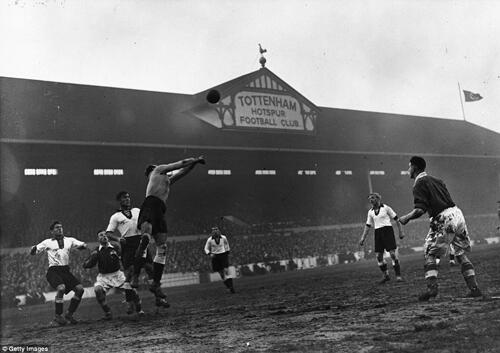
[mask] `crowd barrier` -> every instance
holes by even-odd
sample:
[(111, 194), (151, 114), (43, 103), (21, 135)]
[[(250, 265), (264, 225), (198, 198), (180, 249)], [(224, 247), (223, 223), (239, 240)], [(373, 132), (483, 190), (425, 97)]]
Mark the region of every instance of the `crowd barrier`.
[(488, 245), (489, 244), (496, 244), (500, 243), (500, 237), (487, 237), (489, 238), (485, 238), (485, 239)]
[[(188, 285), (199, 284), (200, 282), (200, 274), (197, 272), (193, 272), (191, 273), (166, 273), (162, 276), (161, 283), (161, 287), (172, 287)], [(95, 295), (93, 287), (85, 287), (84, 290), (83, 298), (91, 298), (95, 297)], [(51, 292), (43, 293), (45, 297), (45, 302), (51, 302), (55, 300), (56, 290)], [(17, 295), (16, 298), (20, 300), (19, 305), (25, 305), (26, 301), (26, 295)], [(64, 301), (70, 300), (73, 295), (71, 292), (63, 297)], [(107, 293), (110, 295), (114, 294), (120, 291), (116, 291), (112, 289)]]
[[(236, 278), (246, 275), (244, 270), (248, 269), (253, 274), (262, 274), (262, 268), (267, 272), (277, 272), (293, 270), (301, 270), (315, 268), (321, 266), (329, 266), (358, 261), (365, 259), (365, 253), (361, 251), (345, 254), (332, 254), (322, 257), (311, 256), (303, 258), (293, 258), (292, 261), (288, 260), (277, 260), (265, 262), (259, 262), (229, 267), (229, 273), (231, 278)], [(207, 273), (191, 272), (189, 273), (167, 273), (163, 275), (161, 282), (161, 287), (173, 287), (221, 281), (219, 273)], [(93, 287), (85, 287), (83, 298), (95, 297)], [(44, 293), (46, 302), (50, 302), (55, 300), (56, 291)], [(484, 239), (489, 244), (496, 244), (500, 243), (500, 237), (489, 237)], [(20, 300), (19, 305), (25, 305), (26, 301), (26, 295), (17, 295), (16, 298)], [(424, 247), (413, 247), (412, 250), (418, 252), (422, 252)], [(63, 296), (65, 301), (70, 300), (73, 293)], [(385, 252), (384, 256), (389, 258), (389, 253)], [(470, 245), (475, 245), (473, 239)], [(111, 290), (109, 294), (115, 293)]]
[[(211, 282), (221, 281), (219, 273), (204, 273), (193, 272), (189, 273), (166, 273), (162, 276), (161, 287), (172, 287), (190, 285)], [(265, 268), (268, 273), (272, 271), (272, 265), (278, 263), (286, 269), (291, 260), (281, 260), (279, 261), (272, 261), (267, 263), (261, 262), (253, 264), (233, 266), (229, 266), (229, 273), (230, 277), (235, 278), (242, 277), (241, 268), (246, 265), (252, 272), (258, 266), (261, 268)], [(308, 257), (304, 258), (293, 258), (294, 267), (299, 270), (313, 268), (317, 267), (317, 257)], [(93, 287), (85, 287), (83, 298), (91, 298), (95, 297)], [(338, 264), (338, 255), (334, 254), (327, 256), (327, 264), (330, 265)], [(55, 301), (56, 291), (44, 293), (46, 303)], [(26, 305), (26, 295), (17, 295), (16, 298), (20, 300), (19, 305)], [(66, 301), (70, 300), (73, 295), (71, 292), (62, 298)], [(111, 290), (107, 293), (111, 295), (118, 291)]]

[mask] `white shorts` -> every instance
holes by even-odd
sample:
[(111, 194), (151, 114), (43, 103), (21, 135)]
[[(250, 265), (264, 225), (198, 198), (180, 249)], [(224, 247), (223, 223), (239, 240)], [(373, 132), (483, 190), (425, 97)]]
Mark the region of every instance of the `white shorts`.
[(426, 255), (443, 256), (447, 253), (448, 249), (457, 256), (462, 256), (465, 252), (469, 252), (471, 247), (470, 242), (470, 238), (468, 234), (467, 227), (462, 211), (456, 206), (444, 210), (437, 216), (431, 219), (430, 230), (425, 239), (424, 248)]
[(129, 284), (125, 284), (126, 282), (126, 278), (124, 274), (121, 270), (111, 273), (103, 274), (99, 273), (97, 276), (96, 281), (93, 287), (100, 286), (106, 290), (106, 291), (112, 288), (128, 289), (131, 288)]

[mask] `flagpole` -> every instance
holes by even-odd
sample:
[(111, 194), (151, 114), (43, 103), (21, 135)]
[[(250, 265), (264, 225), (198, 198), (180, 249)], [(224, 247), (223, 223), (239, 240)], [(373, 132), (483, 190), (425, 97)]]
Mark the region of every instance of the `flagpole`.
[(458, 86), (460, 99), (461, 105), (463, 116), (463, 120), (466, 121), (465, 113), (464, 109), (462, 95), (462, 91), (459, 83), (458, 81)]

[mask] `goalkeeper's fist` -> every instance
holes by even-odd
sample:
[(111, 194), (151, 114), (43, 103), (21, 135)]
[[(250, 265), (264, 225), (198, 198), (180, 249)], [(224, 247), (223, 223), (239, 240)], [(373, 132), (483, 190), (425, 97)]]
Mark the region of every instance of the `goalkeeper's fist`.
[(196, 160), (196, 162), (204, 165), (206, 164), (206, 162), (204, 158), (204, 156), (199, 156)]

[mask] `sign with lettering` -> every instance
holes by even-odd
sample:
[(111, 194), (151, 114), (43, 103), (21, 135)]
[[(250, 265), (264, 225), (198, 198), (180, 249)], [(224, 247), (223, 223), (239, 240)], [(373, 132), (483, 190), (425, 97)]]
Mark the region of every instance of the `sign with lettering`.
[(241, 91), (236, 94), (234, 98), (235, 109), (234, 114), (235, 121), (234, 121), (236, 127), (258, 128), (290, 130), (304, 130), (304, 119), (302, 115), (300, 102), (292, 96), (279, 94), (275, 94), (263, 92)]
[[(319, 113), (319, 108), (305, 98), (266, 68), (262, 68), (246, 76), (233, 80), (199, 93), (195, 99), (203, 102), (189, 109), (189, 113), (217, 128), (225, 130), (234, 130), (258, 132), (287, 133), (315, 135), (316, 131), (316, 124)], [(209, 99), (210, 92), (216, 92), (215, 99)]]

